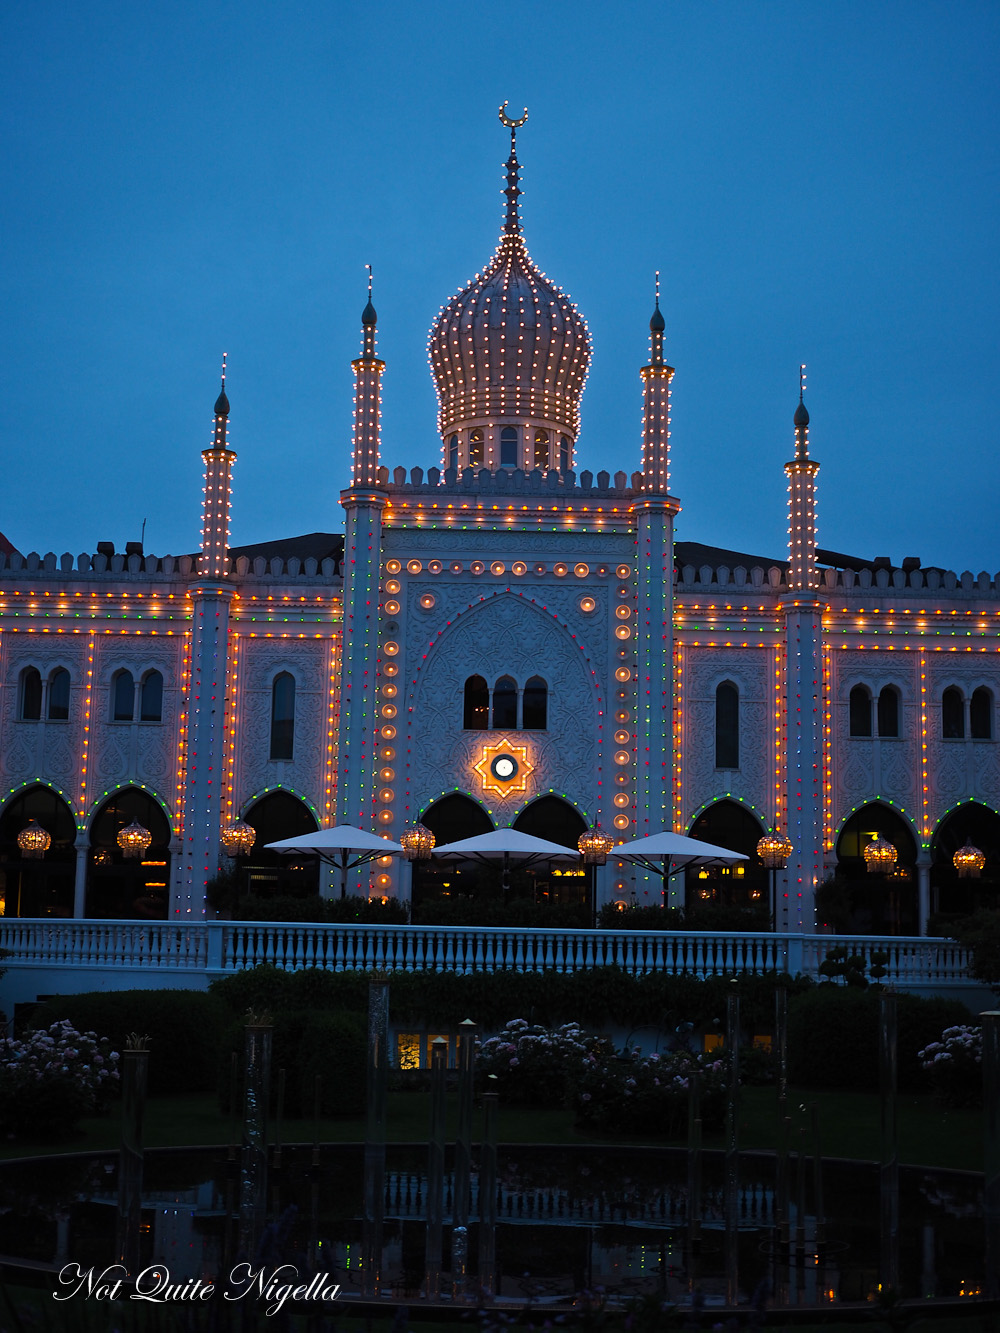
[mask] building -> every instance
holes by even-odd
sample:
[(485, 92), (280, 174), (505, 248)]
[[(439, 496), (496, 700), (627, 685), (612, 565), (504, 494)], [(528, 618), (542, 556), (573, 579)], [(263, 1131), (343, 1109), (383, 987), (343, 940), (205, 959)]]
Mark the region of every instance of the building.
[[(344, 530), (240, 548), (228, 547), (233, 466), (224, 375), (206, 460), (201, 551), (174, 559), (105, 543), (80, 557), (3, 552), (0, 573), (1, 764), (0, 877), (7, 916), (201, 918), (233, 824), (249, 821), (257, 838), (244, 870), (256, 892), (316, 880), (316, 868), (281, 869), (262, 844), (337, 821), (393, 836), (421, 820), (443, 841), (507, 823), (569, 843), (597, 823), (624, 840), (670, 828), (751, 852), (764, 832), (780, 829), (793, 848), (777, 880), (777, 926), (810, 932), (836, 909), (815, 892), (834, 873), (873, 890), (853, 896), (854, 927), (923, 931), (933, 910), (964, 911), (1000, 878), (1000, 753), (997, 740), (999, 588), (997, 577), (845, 556), (816, 547), (816, 462), (801, 391), (788, 441), (789, 550), (781, 560), (673, 540), (679, 500), (670, 494), (670, 367), (658, 293), (641, 378), (644, 421), (633, 474), (577, 469), (580, 404), (591, 353), (587, 323), (530, 259), (521, 227), (515, 122), (511, 128), (503, 231), (490, 263), (442, 309), (429, 334), (440, 438), (422, 466), (389, 468), (393, 443), (381, 441), (376, 316), (369, 289), (356, 380), (352, 483), (342, 492)], [(666, 898), (749, 902), (768, 893), (765, 871), (749, 868), (670, 880)], [(659, 903), (662, 883), (613, 859), (596, 875), (596, 901)], [(352, 875), (352, 891), (408, 898), (410, 867), (388, 857)], [(568, 901), (585, 891), (581, 881), (550, 873), (534, 890)], [(960, 878), (953, 854), (969, 842), (985, 854), (982, 878)], [(442, 876), (420, 872), (411, 886), (417, 896), (442, 892)], [(889, 872), (865, 878), (864, 851), (874, 843)]]

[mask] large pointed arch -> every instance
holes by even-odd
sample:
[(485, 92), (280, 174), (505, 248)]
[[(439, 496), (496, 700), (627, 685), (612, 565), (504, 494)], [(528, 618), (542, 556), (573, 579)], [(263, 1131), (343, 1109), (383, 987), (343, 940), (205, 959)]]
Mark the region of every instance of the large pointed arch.
[(685, 872), (685, 910), (690, 913), (709, 906), (744, 910), (749, 914), (765, 914), (769, 900), (767, 872), (756, 853), (757, 844), (765, 831), (761, 818), (744, 803), (730, 798), (722, 798), (705, 805), (690, 824), (689, 837), (745, 855), (749, 861), (728, 866), (688, 866)]
[[(90, 851), (87, 871), (86, 916), (100, 918), (165, 919), (168, 913), (172, 831), (169, 817), (160, 799), (144, 787), (120, 785), (95, 808), (89, 826)], [(119, 834), (131, 824), (139, 824), (150, 834), (150, 842), (145, 852), (135, 857), (127, 856), (118, 841)]]
[[(982, 803), (968, 800), (957, 805), (943, 815), (935, 829), (931, 842), (931, 911), (945, 918), (959, 916), (982, 906), (995, 906), (1000, 892), (1000, 813)], [(968, 842), (984, 854), (986, 862), (978, 877), (960, 877), (953, 861), (954, 854)]]
[[(837, 863), (835, 882), (846, 905), (841, 927), (858, 933), (893, 934), (916, 934), (918, 930), (918, 910), (916, 865), (920, 844), (915, 830), (902, 809), (877, 800), (858, 807), (843, 821), (835, 843)], [(897, 859), (890, 873), (870, 873), (863, 851), (877, 836), (895, 847)]]
[(316, 832), (320, 826), (315, 813), (301, 797), (284, 788), (273, 788), (262, 793), (247, 806), (241, 818), (255, 829), (255, 841), (249, 853), (237, 860), (235, 866), (238, 898), (310, 897), (320, 891), (320, 862), (316, 856), (288, 857), (266, 849), (269, 843)]
[[(489, 875), (479, 866), (451, 865), (433, 859), (411, 863), (411, 907), (415, 920), (419, 920), (425, 905), (446, 901), (457, 902), (487, 891)], [(494, 827), (492, 819), (481, 804), (462, 792), (450, 791), (431, 802), (419, 815), (419, 821), (434, 833), (437, 847), (492, 831)]]
[[(3, 914), (8, 917), (71, 917), (73, 912), (77, 825), (70, 806), (61, 794), (47, 784), (33, 783), (24, 786), (8, 799), (0, 813), (0, 896), (3, 900)], [(18, 835), (33, 821), (50, 837), (49, 847), (40, 855), (27, 857), (18, 842)]]

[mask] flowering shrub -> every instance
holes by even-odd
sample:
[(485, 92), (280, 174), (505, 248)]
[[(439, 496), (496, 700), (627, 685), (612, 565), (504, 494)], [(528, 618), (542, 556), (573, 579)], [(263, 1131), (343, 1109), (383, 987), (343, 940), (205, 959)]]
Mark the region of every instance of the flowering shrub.
[(712, 1128), (720, 1126), (724, 1117), (727, 1068), (725, 1059), (682, 1051), (661, 1055), (654, 1053), (643, 1057), (637, 1050), (624, 1058), (603, 1059), (591, 1057), (585, 1061), (574, 1088), (573, 1106), (579, 1121), (604, 1130), (645, 1133), (674, 1137), (685, 1132), (688, 1114), (690, 1077), (694, 1071), (700, 1073), (700, 1108), (703, 1125)]
[(36, 1030), (20, 1040), (6, 1039), (0, 1042), (0, 1130), (37, 1137), (69, 1133), (83, 1114), (101, 1109), (109, 1092), (117, 1083), (119, 1054), (110, 1050), (110, 1043), (93, 1032), (79, 1033), (67, 1019), (53, 1024), (46, 1030)]
[(550, 1030), (518, 1018), (509, 1021), (500, 1033), (477, 1044), (477, 1067), (482, 1074), (495, 1077), (495, 1088), (508, 1101), (537, 1105), (554, 1106), (565, 1104), (569, 1093), (569, 1081), (578, 1074), (584, 1060), (591, 1056), (609, 1058), (613, 1050), (609, 1040), (588, 1035), (579, 1026), (570, 1023)]
[(968, 1025), (959, 1025), (944, 1029), (940, 1041), (931, 1043), (918, 1052), (918, 1057), (938, 1095), (943, 1101), (952, 1106), (974, 1106), (981, 1103), (983, 1092), (982, 1065), (982, 1028)]

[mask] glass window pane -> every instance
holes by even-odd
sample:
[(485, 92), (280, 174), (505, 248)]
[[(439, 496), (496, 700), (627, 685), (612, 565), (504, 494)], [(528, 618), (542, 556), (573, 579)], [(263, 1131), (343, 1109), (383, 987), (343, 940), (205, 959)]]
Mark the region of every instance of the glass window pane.
[(117, 721), (132, 721), (134, 713), (134, 680), (132, 674), (124, 670), (117, 673), (114, 680), (113, 719)]
[(730, 682), (722, 682), (716, 690), (716, 768), (735, 769), (739, 768), (739, 697), (737, 687)]
[(954, 687), (950, 687), (944, 691), (942, 702), (942, 733), (944, 738), (961, 738), (965, 736), (964, 717), (964, 701), (960, 691)]
[(272, 713), (270, 755), (271, 760), (291, 760), (293, 756), (294, 738), (295, 682), (290, 673), (284, 672), (275, 677), (272, 693)]
[(512, 677), (506, 676), (498, 679), (494, 687), (493, 700), (493, 729), (517, 729), (517, 686)]
[(862, 685), (857, 685), (850, 691), (849, 702), (849, 735), (856, 737), (868, 737), (872, 736), (871, 695), (867, 688)]
[(899, 699), (896, 690), (891, 687), (886, 687), (879, 693), (878, 704), (878, 736), (883, 737), (895, 738), (899, 736)]
[(163, 680), (161, 673), (152, 670), (143, 680), (141, 689), (140, 716), (140, 721), (152, 721), (159, 722), (162, 718), (162, 702)]
[(532, 676), (525, 684), (523, 699), (523, 728), (542, 730), (547, 728), (547, 685), (544, 679), (538, 676)]
[(53, 720), (68, 720), (69, 714), (70, 688), (70, 673), (64, 669), (58, 669), (53, 675), (49, 684), (48, 709), (48, 719)]
[(518, 435), (516, 429), (509, 427), (502, 429), (500, 435), (500, 466), (515, 468), (518, 464), (517, 452), (518, 448)]
[(463, 725), (464, 729), (487, 729), (489, 725), (489, 694), (487, 682), (482, 676), (474, 675), (466, 680), (464, 690), (464, 706)]
[(992, 739), (992, 720), (993, 702), (991, 692), (984, 687), (979, 687), (973, 693), (970, 706), (970, 731), (973, 739)]
[(28, 669), (23, 673), (21, 685), (21, 711), (20, 715), (23, 720), (39, 720), (41, 716), (42, 692), (42, 683), (40, 673), (33, 667)]

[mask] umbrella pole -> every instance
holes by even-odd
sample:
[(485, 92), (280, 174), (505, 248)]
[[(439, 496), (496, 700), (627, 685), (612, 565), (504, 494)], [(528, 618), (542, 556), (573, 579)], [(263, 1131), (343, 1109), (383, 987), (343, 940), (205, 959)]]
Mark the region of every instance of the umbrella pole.
[(346, 898), (347, 880), (347, 852), (342, 853), (341, 870), (341, 893), (340, 895), (342, 900)]
[(508, 852), (504, 852), (503, 861), (503, 870), (502, 887), (503, 901), (506, 906), (509, 898), (509, 873), (510, 861)]

